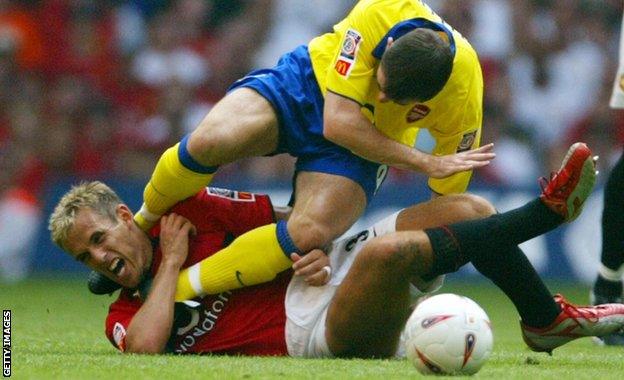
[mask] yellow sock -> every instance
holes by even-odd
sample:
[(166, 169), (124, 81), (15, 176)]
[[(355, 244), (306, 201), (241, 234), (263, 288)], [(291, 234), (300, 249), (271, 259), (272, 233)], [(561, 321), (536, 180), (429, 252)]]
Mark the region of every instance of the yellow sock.
[(232, 244), (198, 263), (181, 271), (177, 286), (176, 301), (181, 301), (208, 294), (216, 294), (225, 291), (267, 282), (275, 278), (277, 274), (291, 267), (292, 261), (285, 255), (278, 242), (276, 231), (276, 224), (270, 224), (250, 231), (235, 239)]
[(144, 203), (140, 211), (135, 214), (135, 222), (144, 230), (148, 230), (158, 219), (164, 213), (178, 202), (187, 198), (195, 194), (211, 181), (213, 174), (201, 173), (191, 170), (186, 167), (180, 162), (178, 150), (181, 148), (179, 143), (165, 151), (159, 160), (155, 168), (151, 178), (144, 190)]

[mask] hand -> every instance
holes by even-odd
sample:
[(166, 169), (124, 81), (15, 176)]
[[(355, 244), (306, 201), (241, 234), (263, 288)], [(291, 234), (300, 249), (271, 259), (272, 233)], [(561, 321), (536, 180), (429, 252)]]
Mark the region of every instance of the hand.
[(162, 217), (160, 223), (161, 230), (160, 233), (160, 247), (162, 252), (163, 262), (174, 266), (179, 269), (184, 263), (188, 255), (189, 235), (196, 235), (196, 228), (189, 220), (182, 216), (172, 213)]
[[(306, 256), (301, 256), (296, 253), (291, 254), (291, 258), (294, 262), (292, 267), (295, 272), (295, 275), (300, 276), (306, 276), (304, 280), (307, 283), (312, 286), (321, 286), (326, 284), (329, 282), (331, 275), (331, 270), (329, 258), (324, 252), (318, 249), (310, 251)], [(325, 267), (330, 268), (328, 272)]]
[(488, 165), (492, 159), (494, 159), (496, 155), (493, 151), (494, 144), (490, 143), (479, 148), (463, 152), (441, 156), (435, 156), (432, 160), (432, 164), (427, 165), (425, 169), (426, 174), (430, 177), (439, 179), (448, 177), (456, 173), (482, 167)]

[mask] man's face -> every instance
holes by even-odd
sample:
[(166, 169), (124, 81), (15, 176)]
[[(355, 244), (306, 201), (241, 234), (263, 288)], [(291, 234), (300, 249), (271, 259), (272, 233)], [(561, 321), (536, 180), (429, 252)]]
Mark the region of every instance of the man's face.
[(124, 205), (118, 205), (116, 211), (117, 220), (114, 221), (105, 216), (100, 215), (90, 208), (81, 209), (76, 215), (74, 224), (69, 232), (65, 246), (72, 257), (127, 288), (133, 288), (139, 285), (145, 271), (149, 269), (152, 253), (151, 244), (147, 235), (134, 224), (131, 211)]

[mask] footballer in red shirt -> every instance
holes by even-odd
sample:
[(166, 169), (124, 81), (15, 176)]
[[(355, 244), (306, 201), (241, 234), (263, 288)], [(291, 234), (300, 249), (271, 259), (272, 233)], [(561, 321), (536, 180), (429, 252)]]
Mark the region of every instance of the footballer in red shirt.
[[(284, 335), (285, 317), (284, 297), (292, 272), (288, 270), (270, 283), (203, 297), (196, 302), (176, 303), (176, 317), (165, 351), (179, 353), (217, 353), (255, 355), (283, 355), (287, 353)], [(249, 230), (275, 221), (272, 205), (269, 196), (214, 188), (207, 188), (194, 196), (176, 205), (171, 211), (184, 216), (196, 227), (196, 236), (189, 241), (189, 253), (183, 267), (188, 267), (208, 257), (230, 243), (237, 236)], [(118, 298), (110, 307), (106, 322), (106, 335), (115, 346), (123, 351), (125, 347), (125, 335), (130, 322), (143, 303), (138, 291), (123, 289)], [(153, 278), (159, 268), (162, 252), (155, 243), (156, 247), (150, 272)], [(160, 225), (149, 231), (154, 243), (160, 234)]]

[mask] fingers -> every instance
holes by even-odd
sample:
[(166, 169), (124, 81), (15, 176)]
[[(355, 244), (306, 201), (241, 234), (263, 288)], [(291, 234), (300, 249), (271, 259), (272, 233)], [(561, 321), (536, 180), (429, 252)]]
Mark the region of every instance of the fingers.
[(475, 149), (466, 151), (457, 155), (463, 157), (467, 159), (478, 161), (488, 161), (493, 159), (497, 156), (493, 151), (494, 143), (490, 143)]
[(295, 253), (291, 254), (291, 258), (295, 262), (292, 267), (296, 275), (299, 275), (298, 271), (316, 262), (316, 261), (320, 261), (327, 258), (327, 264), (320, 265), (317, 270), (321, 268), (323, 265), (327, 265), (329, 262), (325, 253), (319, 249), (315, 249), (310, 252), (304, 256), (301, 256)]
[(322, 286), (328, 283), (331, 278), (331, 266), (324, 266), (321, 270), (311, 275), (307, 276), (304, 280), (306, 283), (312, 286)]
[(494, 159), (496, 156), (496, 154), (492, 152), (485, 153), (481, 153), (473, 151), (467, 151), (459, 154), (456, 156), (460, 157), (465, 160), (483, 161), (490, 160)]
[(493, 143), (488, 143), (478, 148), (473, 150), (473, 151), (480, 152), (488, 152), (493, 151), (494, 145)]
[(184, 229), (188, 232), (196, 233), (196, 229), (194, 225), (186, 218), (180, 215), (173, 213), (169, 214), (161, 217), (161, 229), (167, 229), (175, 231)]
[(297, 254), (292, 255), (294, 261), (297, 261), (293, 264), (293, 268), (295, 271), (295, 275), (300, 276), (305, 276), (304, 281), (312, 286), (320, 286), (326, 284), (329, 280), (331, 276), (331, 269), (328, 256), (323, 251), (316, 249), (304, 256), (301, 256)]
[(182, 216), (172, 213), (162, 217), (160, 222), (161, 230), (160, 234), (161, 238), (168, 237), (175, 238), (178, 234), (188, 236), (195, 236), (197, 233), (197, 229), (189, 220)]
[(491, 161), (487, 160), (489, 161), (472, 161), (469, 165), (471, 169), (483, 167), (489, 165)]

